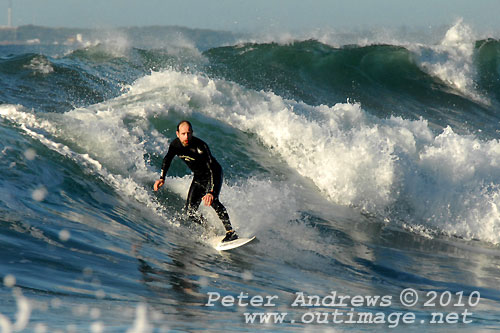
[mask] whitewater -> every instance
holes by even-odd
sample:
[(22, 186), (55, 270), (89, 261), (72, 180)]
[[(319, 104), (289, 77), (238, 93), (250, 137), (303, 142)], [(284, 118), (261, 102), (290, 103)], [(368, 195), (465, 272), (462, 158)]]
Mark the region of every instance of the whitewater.
[[(2, 296), (0, 307), (0, 332), (110, 332), (231, 331), (489, 331), (498, 329), (500, 245), (500, 43), (497, 36), (479, 37), (461, 19), (432, 42), (384, 36), (325, 33), (303, 36), (237, 36), (229, 42), (225, 33), (211, 45), (201, 47), (179, 32), (165, 38), (165, 42), (147, 47), (122, 35), (73, 48), (0, 46), (0, 142), (1, 160), (0, 229)], [(210, 223), (209, 229), (191, 225), (181, 213), (192, 176), (180, 160), (174, 161), (163, 189), (155, 193), (151, 187), (160, 174), (161, 162), (182, 118), (192, 121), (195, 136), (206, 141), (225, 172), (221, 200), (228, 210), (233, 225), (241, 236), (257, 235), (257, 241), (231, 252), (216, 252), (208, 240), (224, 231), (213, 210), (199, 207)]]

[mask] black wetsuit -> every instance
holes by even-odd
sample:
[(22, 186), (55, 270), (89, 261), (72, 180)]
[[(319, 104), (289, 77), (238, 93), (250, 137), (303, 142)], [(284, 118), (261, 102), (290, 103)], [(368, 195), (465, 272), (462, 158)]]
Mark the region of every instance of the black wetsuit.
[(233, 230), (225, 207), (220, 202), (218, 197), (222, 186), (223, 172), (220, 165), (211, 154), (207, 144), (200, 139), (193, 136), (188, 146), (184, 147), (178, 137), (170, 145), (168, 151), (163, 160), (161, 180), (165, 178), (174, 156), (179, 156), (187, 165), (192, 171), (194, 175), (188, 194), (185, 208), (188, 215), (192, 220), (198, 223), (202, 223), (202, 219), (196, 214), (196, 212), (204, 196), (209, 193), (213, 194), (214, 199), (211, 205), (214, 209), (224, 225), (226, 231)]

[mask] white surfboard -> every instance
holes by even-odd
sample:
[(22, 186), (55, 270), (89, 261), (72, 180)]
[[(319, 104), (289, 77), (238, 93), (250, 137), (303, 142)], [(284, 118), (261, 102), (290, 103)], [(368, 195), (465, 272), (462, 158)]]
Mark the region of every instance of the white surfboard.
[(223, 251), (232, 249), (237, 248), (246, 244), (250, 242), (256, 238), (255, 236), (248, 238), (239, 238), (233, 241), (225, 242), (221, 242), (222, 240), (225, 236), (219, 236), (221, 237), (217, 237), (217, 241), (215, 247), (215, 249), (219, 251)]

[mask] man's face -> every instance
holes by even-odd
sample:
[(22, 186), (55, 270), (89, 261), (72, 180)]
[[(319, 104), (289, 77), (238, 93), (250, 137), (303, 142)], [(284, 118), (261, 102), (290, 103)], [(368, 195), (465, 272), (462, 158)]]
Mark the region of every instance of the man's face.
[(184, 146), (188, 146), (191, 141), (192, 137), (192, 131), (190, 127), (187, 123), (184, 123), (179, 126), (179, 130), (176, 132), (177, 136), (181, 142), (182, 145)]

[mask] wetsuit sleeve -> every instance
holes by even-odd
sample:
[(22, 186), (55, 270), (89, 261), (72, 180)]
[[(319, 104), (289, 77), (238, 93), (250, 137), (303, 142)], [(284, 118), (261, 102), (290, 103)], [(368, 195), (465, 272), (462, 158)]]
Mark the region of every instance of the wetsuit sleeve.
[(206, 158), (207, 168), (209, 170), (210, 178), (210, 182), (208, 188), (208, 192), (206, 193), (210, 193), (217, 197), (219, 193), (215, 193), (215, 188), (216, 172), (215, 167), (216, 163), (214, 163), (214, 159), (207, 145), (203, 143), (203, 147), (206, 154)]
[(169, 149), (163, 160), (162, 166), (162, 170), (160, 179), (165, 179), (167, 172), (170, 166), (172, 161), (176, 154), (176, 149), (173, 141), (172, 143), (169, 147)]

